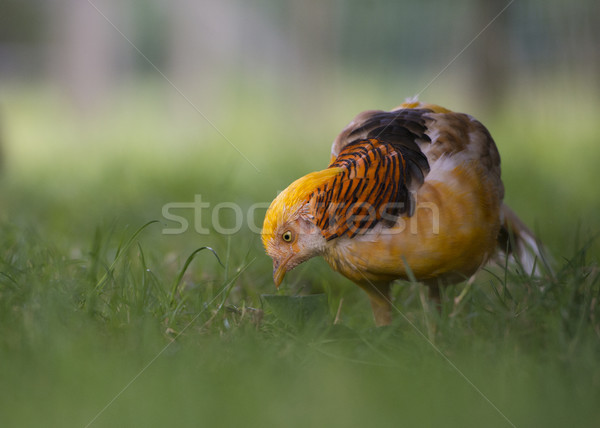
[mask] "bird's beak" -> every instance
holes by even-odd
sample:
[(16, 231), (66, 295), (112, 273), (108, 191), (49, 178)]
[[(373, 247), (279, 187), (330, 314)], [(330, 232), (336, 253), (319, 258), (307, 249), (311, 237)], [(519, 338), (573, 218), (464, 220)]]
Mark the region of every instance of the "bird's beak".
[(274, 260), (273, 267), (273, 278), (276, 288), (278, 289), (284, 277), (287, 272), (287, 264), (291, 258), (291, 255), (281, 262)]

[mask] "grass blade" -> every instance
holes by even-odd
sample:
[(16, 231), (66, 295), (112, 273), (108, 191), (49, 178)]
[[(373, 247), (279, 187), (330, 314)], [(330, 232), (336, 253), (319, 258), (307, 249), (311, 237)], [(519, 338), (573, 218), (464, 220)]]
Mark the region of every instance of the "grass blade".
[(185, 262), (183, 267), (180, 271), (177, 277), (172, 286), (171, 291), (169, 302), (171, 307), (176, 297), (177, 291), (185, 273), (197, 254), (204, 250), (207, 250), (213, 253), (217, 260), (219, 264), (223, 267), (225, 267), (221, 261), (216, 251), (212, 248), (207, 246), (203, 246), (193, 251), (188, 257)]
[(99, 280), (94, 288), (94, 291), (101, 289), (109, 276), (113, 272), (115, 267), (122, 257), (133, 243), (139, 234), (150, 225), (154, 223), (158, 223), (158, 220), (153, 220), (146, 223), (136, 230), (124, 245), (119, 247), (119, 249), (115, 258), (105, 273), (100, 280)]

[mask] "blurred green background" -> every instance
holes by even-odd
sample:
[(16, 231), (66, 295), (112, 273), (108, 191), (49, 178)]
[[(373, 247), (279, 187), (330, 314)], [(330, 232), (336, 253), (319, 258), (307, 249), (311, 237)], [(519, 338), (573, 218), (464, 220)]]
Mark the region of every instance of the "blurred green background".
[[(600, 3), (596, 1), (524, 0), (389, 1), (175, 0), (3, 0), (0, 9), (0, 318), (0, 425), (85, 426), (173, 338), (169, 329), (180, 332), (197, 312), (203, 316), (94, 422), (94, 426), (223, 425), (328, 426), (397, 425), (511, 426), (409, 327), (398, 322), (398, 331), (373, 332), (368, 305), (360, 291), (315, 259), (288, 276), (283, 293), (328, 292), (332, 314), (344, 297), (344, 324), (354, 329), (351, 337), (335, 336), (336, 358), (325, 348), (331, 341), (296, 337), (287, 330), (258, 328), (234, 308), (261, 307), (260, 294), (272, 293), (271, 264), (254, 229), (261, 226), (264, 207), (251, 219), (247, 213), (254, 203), (267, 203), (296, 177), (327, 166), (331, 142), (356, 113), (368, 109), (391, 109), (410, 97), (474, 115), (488, 127), (500, 149), (507, 201), (544, 241), (559, 264), (588, 243), (585, 279), (597, 275), (599, 217), (600, 107)], [(551, 321), (538, 313), (517, 326), (494, 313), (463, 318), (457, 325), (466, 335), (446, 332), (444, 349), (518, 426), (561, 426), (565, 419), (593, 427), (593, 400), (600, 389), (597, 334), (591, 344), (564, 333), (558, 319), (570, 318), (554, 306)], [(162, 291), (138, 293), (136, 286), (168, 290), (193, 249), (210, 245), (225, 263), (223, 270), (209, 252), (199, 253), (181, 280), (188, 300), (173, 309)], [(193, 202), (196, 194), (208, 205), (197, 218), (191, 209), (175, 210), (191, 227), (183, 234), (165, 234), (163, 230), (179, 226), (162, 215), (165, 204)], [(396, 296), (406, 313), (422, 320), (415, 287)], [(216, 233), (218, 228), (237, 228), (231, 209), (214, 210), (221, 203), (234, 203), (243, 209), (241, 230), (231, 234)], [(212, 298), (235, 277), (222, 305), (215, 310)], [(136, 230), (151, 220), (159, 220), (142, 231), (123, 255), (123, 246)], [(199, 234), (193, 225), (210, 230)]]
[[(551, 246), (562, 248), (580, 222), (584, 231), (595, 230), (600, 198), (596, 189), (600, 93), (599, 7), (597, 2), (523, 1), (390, 2), (386, 1), (305, 2), (247, 1), (152, 1), (4, 0), (0, 38), (2, 168), (6, 190), (13, 190), (27, 205), (18, 209), (20, 219), (31, 213), (36, 223), (42, 221), (88, 225), (126, 211), (143, 219), (157, 217), (165, 201), (192, 201), (194, 193), (206, 195), (206, 201), (267, 202), (297, 176), (326, 165), (331, 140), (357, 112), (372, 108), (390, 109), (412, 96), (474, 115), (490, 128), (502, 154), (507, 200)], [(60, 210), (69, 205), (75, 215), (78, 201), (98, 205), (91, 213), (96, 218), (65, 217)], [(37, 205), (46, 215), (34, 213)]]

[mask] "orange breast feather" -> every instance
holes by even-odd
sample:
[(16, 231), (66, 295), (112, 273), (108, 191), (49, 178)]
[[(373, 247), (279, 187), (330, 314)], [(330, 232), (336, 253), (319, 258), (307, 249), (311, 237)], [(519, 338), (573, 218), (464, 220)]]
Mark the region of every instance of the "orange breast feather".
[[(325, 238), (332, 241), (325, 256), (331, 266), (356, 282), (381, 282), (407, 276), (407, 265), (420, 280), (447, 278), (456, 281), (468, 277), (487, 261), (494, 250), (500, 225), (499, 213), (503, 192), (499, 174), (499, 158), (492, 139), (486, 129), (467, 115), (453, 113), (440, 109), (434, 111), (412, 109), (395, 112), (368, 112), (366, 122), (353, 122), (335, 142), (333, 152), (340, 151), (332, 165), (344, 171), (311, 194), (311, 211)], [(355, 136), (369, 139), (350, 141)]]
[[(496, 245), (496, 239), (500, 225), (498, 215), (499, 203), (488, 191), (477, 170), (460, 166), (446, 174), (446, 181), (426, 181), (418, 191), (416, 208), (412, 217), (401, 216), (392, 228), (378, 227), (360, 236), (333, 244), (325, 257), (333, 268), (357, 283), (390, 281), (397, 277), (408, 278), (407, 265), (417, 278), (425, 282), (429, 279), (445, 279), (457, 281), (467, 278), (486, 262)], [(456, 191), (457, 187), (471, 191)]]

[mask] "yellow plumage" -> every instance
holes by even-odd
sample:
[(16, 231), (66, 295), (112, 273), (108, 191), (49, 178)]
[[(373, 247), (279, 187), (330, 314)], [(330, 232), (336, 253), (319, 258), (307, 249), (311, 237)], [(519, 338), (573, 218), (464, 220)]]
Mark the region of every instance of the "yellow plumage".
[(516, 229), (502, 220), (502, 213), (507, 210), (502, 203), (504, 191), (500, 175), (500, 158), (494, 142), (486, 128), (468, 115), (453, 112), (438, 106), (416, 103), (406, 103), (391, 112), (370, 111), (359, 114), (342, 132), (333, 144), (331, 167), (311, 173), (295, 181), (275, 198), (266, 214), (263, 230), (263, 244), (274, 262), (274, 280), (278, 287), (286, 272), (311, 257), (323, 256), (331, 267), (356, 283), (369, 294), (377, 325), (387, 324), (391, 321), (389, 294), (391, 281), (408, 278), (408, 268), (418, 279), (431, 287), (435, 295), (439, 286), (467, 279), (489, 260), (496, 250), (501, 227), (512, 228), (509, 234), (533, 241), (527, 228)]
[(327, 169), (310, 173), (298, 179), (291, 184), (274, 199), (271, 203), (264, 221), (262, 232), (263, 243), (266, 247), (269, 238), (273, 236), (277, 224), (281, 224), (284, 220), (286, 213), (294, 210), (295, 207), (304, 202), (311, 192), (341, 172), (340, 168), (327, 168)]

